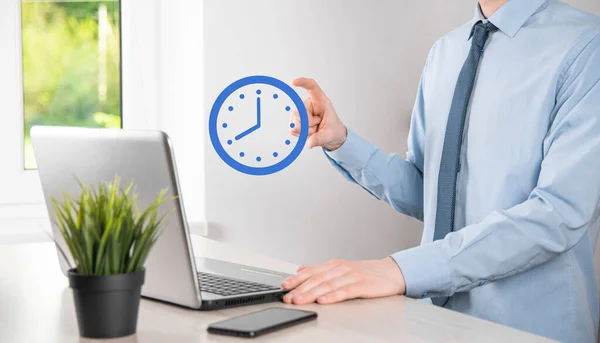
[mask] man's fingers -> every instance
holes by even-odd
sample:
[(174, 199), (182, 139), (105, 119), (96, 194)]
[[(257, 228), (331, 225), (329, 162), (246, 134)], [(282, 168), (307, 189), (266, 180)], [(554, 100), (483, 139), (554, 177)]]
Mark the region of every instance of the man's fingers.
[(294, 126), (292, 129), (295, 130), (297, 130), (299, 133), (301, 125), (299, 116), (293, 115), (291, 119), (291, 125), (293, 122)]
[(292, 114), (290, 118), (290, 123), (294, 122), (298, 122), (300, 121), (299, 114), (297, 109), (295, 109)]
[[(308, 117), (310, 117), (313, 115), (312, 106), (312, 101), (310, 97), (309, 98), (305, 98), (303, 101), (304, 107), (306, 108)], [(299, 122), (299, 113), (297, 108), (294, 108), (294, 109), (291, 116), (290, 117), (290, 123), (294, 122), (295, 121)]]
[(310, 116), (309, 119), (309, 127), (317, 126), (322, 122), (322, 118), (319, 116)]
[[(318, 126), (313, 126), (309, 128), (308, 137), (309, 135), (309, 137), (317, 132), (318, 128)], [(290, 134), (294, 136), (295, 137), (299, 137), (300, 133), (300, 130), (296, 128), (292, 129), (290, 129)]]
[[(346, 270), (338, 268), (326, 273), (320, 279), (317, 277), (310, 279), (301, 286), (302, 287), (315, 279), (314, 283), (307, 287), (306, 291), (302, 291), (298, 288), (292, 292), (292, 299), (293, 303), (298, 305), (312, 303), (316, 301), (318, 297), (333, 292), (338, 289), (357, 282), (357, 280), (354, 276)], [(318, 281), (322, 280), (322, 282)]]
[[(297, 119), (292, 119), (290, 123), (294, 125), (290, 125), (290, 132), (298, 134), (301, 130), (301, 124), (299, 120)], [(321, 120), (314, 120), (313, 122), (309, 121), (309, 130), (314, 130), (311, 132), (316, 132), (319, 127), (320, 121)]]
[[(308, 116), (310, 117), (314, 115), (314, 110), (312, 102), (312, 99), (309, 97), (303, 100), (304, 105), (307, 111)], [(298, 111), (297, 107), (295, 110), (296, 114)]]
[(312, 276), (333, 268), (341, 264), (338, 260), (333, 260), (319, 265), (307, 267), (297, 274), (290, 277), (282, 282), (282, 287), (285, 289), (292, 289), (297, 287), (308, 279)]
[(302, 295), (308, 292), (317, 287), (323, 283), (333, 279), (338, 278), (343, 276), (349, 272), (349, 268), (343, 265), (341, 265), (326, 271), (322, 273), (317, 274), (313, 276), (305, 282), (292, 291), (294, 297), (297, 295)]
[(308, 78), (298, 78), (293, 81), (294, 86), (303, 88), (307, 90), (310, 98), (317, 100), (322, 101), (326, 99), (326, 95), (325, 94), (315, 80)]
[[(320, 114), (314, 113), (311, 108), (312, 108), (312, 104), (310, 98), (308, 98), (304, 100), (306, 108), (307, 108), (307, 114), (309, 121), (309, 126), (316, 125), (317, 125), (321, 122), (322, 118)], [(290, 120), (291, 122), (295, 121), (300, 122), (300, 118), (299, 113), (297, 108), (295, 108), (291, 116)]]
[(309, 78), (301, 77), (296, 79), (292, 82), (293, 86), (303, 88), (310, 92), (311, 91), (317, 91), (322, 93), (322, 91), (320, 87), (317, 82), (313, 79)]
[[(309, 115), (308, 118), (309, 127), (315, 126), (320, 124), (322, 120), (322, 117), (314, 115)], [(291, 122), (294, 122), (299, 128), (300, 126), (300, 119), (299, 115), (297, 111), (295, 111), (291, 118)]]
[[(315, 302), (316, 296), (310, 296), (309, 292), (313, 289), (324, 283), (326, 283), (333, 279), (342, 277), (351, 270), (346, 265), (335, 265), (330, 263), (328, 264), (321, 265), (316, 268), (308, 267), (298, 274), (299, 275), (304, 273), (312, 275), (297, 286), (297, 287), (283, 297), (283, 301), (286, 303), (290, 303), (301, 304)], [(320, 293), (325, 293), (329, 291), (324, 290)]]
[(337, 289), (324, 295), (318, 297), (316, 301), (320, 304), (330, 304), (340, 302), (351, 299), (357, 298), (361, 296), (361, 287), (360, 283), (355, 283), (348, 285), (344, 286)]
[(317, 146), (321, 146), (322, 144), (322, 142), (321, 133), (315, 133), (311, 135), (309, 135), (306, 145), (309, 149), (311, 149)]
[[(304, 104), (307, 109), (308, 115), (309, 135), (317, 131), (318, 125), (322, 122), (322, 117), (318, 115), (314, 115), (312, 108), (312, 102), (310, 98), (304, 99)], [(299, 113), (295, 108), (290, 118), (290, 124), (295, 124), (290, 126), (290, 133), (296, 137), (298, 137), (301, 129), (301, 123)]]
[[(290, 133), (296, 137), (298, 137), (300, 133), (301, 129), (301, 125), (299, 117), (296, 116), (292, 116), (292, 119), (290, 124), (294, 124), (290, 126)], [(319, 128), (319, 124), (321, 123), (321, 118), (319, 117), (309, 117), (309, 130), (308, 134), (309, 136), (317, 132)]]

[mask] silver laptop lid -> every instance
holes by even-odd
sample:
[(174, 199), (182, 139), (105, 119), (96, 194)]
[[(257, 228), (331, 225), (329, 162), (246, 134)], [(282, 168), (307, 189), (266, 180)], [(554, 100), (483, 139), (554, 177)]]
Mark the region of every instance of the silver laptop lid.
[[(95, 185), (102, 181), (111, 181), (118, 174), (126, 185), (132, 180), (136, 182), (140, 208), (148, 207), (162, 189), (169, 188), (169, 195), (179, 198), (162, 207), (162, 211), (171, 213), (162, 234), (149, 256), (146, 265), (146, 277), (142, 292), (144, 296), (193, 308), (200, 308), (201, 300), (194, 258), (180, 191), (172, 146), (167, 135), (158, 131), (143, 131), (50, 127), (34, 127), (31, 131), (31, 135), (43, 190), (55, 238), (64, 251), (68, 251), (66, 245), (54, 223), (55, 219), (52, 208), (51, 197), (60, 198), (63, 192), (78, 194), (80, 189), (77, 179), (86, 185)], [(68, 265), (59, 254), (62, 271), (66, 273)]]

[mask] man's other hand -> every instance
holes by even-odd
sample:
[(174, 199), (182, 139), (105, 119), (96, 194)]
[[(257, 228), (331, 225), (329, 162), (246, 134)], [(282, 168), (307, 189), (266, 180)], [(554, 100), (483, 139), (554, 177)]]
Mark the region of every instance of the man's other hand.
[(392, 257), (379, 260), (361, 261), (346, 261), (334, 260), (323, 264), (299, 268), (297, 274), (289, 278), (282, 283), (283, 288), (291, 291), (282, 298), (284, 302), (290, 304), (306, 304), (316, 302), (320, 304), (330, 304), (356, 298), (375, 298), (405, 294), (405, 282), (401, 271)]

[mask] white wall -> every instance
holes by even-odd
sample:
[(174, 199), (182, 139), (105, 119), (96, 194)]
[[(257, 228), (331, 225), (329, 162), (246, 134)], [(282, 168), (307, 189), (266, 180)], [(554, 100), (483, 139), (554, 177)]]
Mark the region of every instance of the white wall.
[[(438, 37), (471, 18), (477, 2), (468, 0), (455, 1), (435, 0), (421, 1), (369, 0), (205, 0), (204, 4), (205, 114), (209, 112), (215, 97), (231, 82), (245, 76), (259, 74), (274, 76), (289, 83), (294, 77), (305, 76), (317, 79), (332, 100), (344, 122), (352, 129), (373, 141), (386, 151), (404, 153), (409, 120), (420, 73), (429, 48)], [(266, 177), (246, 176), (231, 169), (220, 160), (206, 138), (206, 217), (209, 223), (208, 235), (222, 241), (245, 246), (297, 263), (313, 263), (332, 258), (375, 258), (419, 244), (422, 224), (399, 214), (358, 187), (347, 182), (328, 163), (320, 150), (305, 151), (292, 166), (280, 173)], [(596, 0), (579, 0), (572, 2), (584, 9), (600, 12), (600, 3)]]

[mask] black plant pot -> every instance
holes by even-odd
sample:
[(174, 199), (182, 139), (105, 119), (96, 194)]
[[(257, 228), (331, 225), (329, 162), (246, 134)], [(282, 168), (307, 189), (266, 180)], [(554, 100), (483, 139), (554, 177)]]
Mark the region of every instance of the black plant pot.
[(144, 283), (145, 270), (136, 273), (101, 276), (88, 276), (80, 275), (73, 269), (68, 272), (70, 286), (73, 290), (74, 301), (76, 310), (80, 336), (88, 338), (115, 338), (130, 335), (136, 332), (137, 323), (141, 293), (141, 288)]

